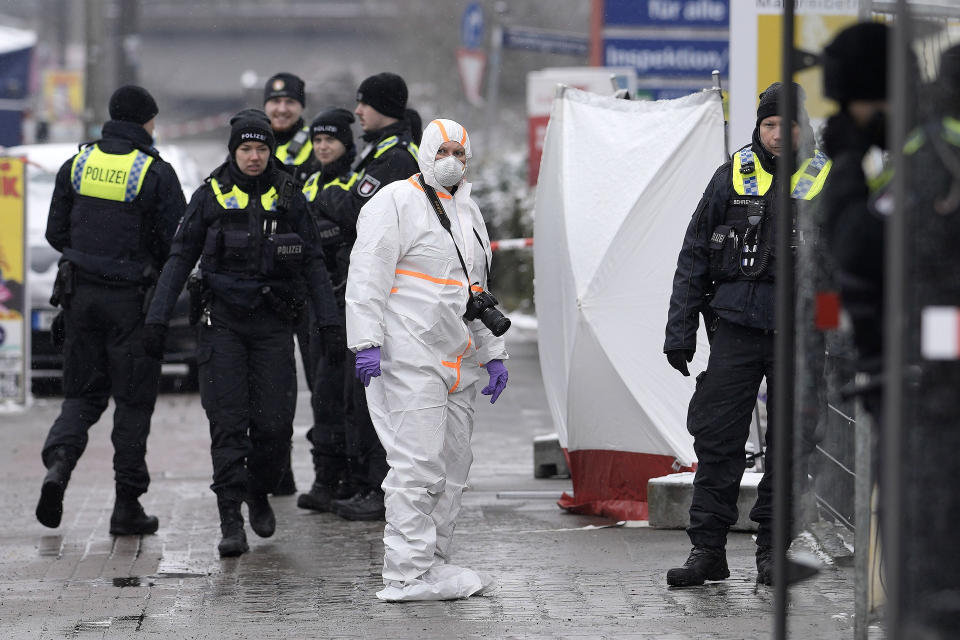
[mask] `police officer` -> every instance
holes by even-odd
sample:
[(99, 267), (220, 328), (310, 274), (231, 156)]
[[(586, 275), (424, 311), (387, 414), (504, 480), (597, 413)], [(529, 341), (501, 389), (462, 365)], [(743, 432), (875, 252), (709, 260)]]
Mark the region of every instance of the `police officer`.
[(266, 494), (278, 484), (288, 462), (296, 395), (296, 381), (292, 334), (309, 292), (320, 327), (340, 322), (314, 224), (309, 218), (300, 188), (272, 159), (275, 142), (269, 125), (259, 117), (245, 117), (234, 121), (229, 140), (230, 159), (212, 172), (207, 181), (195, 192), (176, 235), (147, 317), (144, 346), (148, 351), (159, 352), (176, 297), (199, 258), (202, 284), (198, 354), (201, 400), (210, 422), (213, 477), (223, 536), (218, 548), (222, 557), (237, 556), (248, 550), (240, 502), (247, 502), (251, 527), (261, 538), (273, 535), (276, 521)]
[[(353, 170), (358, 174), (356, 180), (338, 206), (337, 220), (348, 235), (355, 238), (357, 219), (361, 209), (380, 188), (392, 182), (405, 179), (418, 172), (417, 145), (412, 137), (407, 106), (408, 91), (404, 80), (396, 74), (385, 72), (366, 78), (359, 86), (355, 114), (364, 132), (363, 139), (367, 144)], [(384, 451), (369, 416), (364, 386), (354, 378), (351, 382), (353, 399), (347, 433), (347, 453), (357, 461), (349, 482), (359, 489), (350, 499), (332, 501), (333, 512), (349, 520), (375, 520), (384, 518), (382, 482), (388, 470)]]
[[(960, 494), (954, 489), (956, 452), (960, 446), (960, 403), (956, 402), (960, 379), (960, 364), (953, 354), (932, 354), (922, 348), (924, 338), (952, 339), (956, 330), (932, 331), (924, 312), (960, 307), (960, 254), (957, 250), (960, 209), (960, 46), (953, 46), (941, 55), (939, 76), (922, 105), (929, 116), (908, 136), (903, 152), (907, 205), (900, 214), (905, 216), (906, 293), (902, 319), (885, 317), (885, 248), (887, 223), (896, 199), (889, 170), (874, 176), (864, 172), (864, 155), (872, 148), (888, 148), (885, 134), (887, 117), (910, 118), (910, 114), (893, 112), (888, 104), (887, 51), (892, 41), (889, 28), (879, 23), (861, 23), (844, 29), (824, 50), (824, 93), (841, 107), (829, 118), (823, 133), (824, 147), (835, 163), (824, 198), (829, 247), (837, 261), (843, 308), (851, 321), (859, 371), (875, 377), (860, 398), (873, 419), (875, 443), (886, 434), (880, 424), (886, 419), (901, 420), (904, 434), (897, 444), (900, 486), (888, 487), (879, 472), (879, 505), (886, 510), (890, 491), (902, 492), (896, 533), (900, 540), (899, 632), (903, 637), (944, 638), (954, 637), (960, 620), (960, 610), (953, 595), (960, 591), (960, 556), (955, 552), (956, 524), (952, 515), (960, 506)], [(904, 359), (914, 381), (903, 386), (903, 414), (886, 417), (878, 376), (903, 380), (903, 374), (884, 369), (884, 323), (897, 321), (904, 338)], [(905, 62), (908, 81), (919, 76), (915, 60), (909, 53)], [(883, 469), (885, 445), (875, 451), (876, 469)], [(881, 535), (887, 533), (881, 517)]]
[(344, 210), (340, 202), (347, 198), (357, 176), (350, 169), (356, 153), (351, 126), (355, 119), (352, 113), (344, 109), (334, 108), (324, 111), (314, 119), (310, 126), (314, 157), (321, 163), (321, 170), (309, 177), (303, 189), (309, 212), (316, 222), (326, 262), (340, 310), (342, 325), (326, 329), (335, 333), (330, 339), (341, 341), (343, 348), (338, 358), (328, 359), (320, 348), (311, 343), (309, 366), (313, 372), (312, 404), (314, 423), (306, 435), (312, 446), (315, 479), (309, 492), (299, 495), (298, 507), (320, 511), (330, 511), (332, 499), (349, 498), (353, 493), (346, 481), (349, 464), (345, 449), (346, 413), (350, 401), (345, 392), (352, 389), (353, 367), (345, 365), (346, 350), (344, 307), (344, 293), (352, 240), (343, 231), (336, 217)]
[[(773, 396), (774, 264), (773, 248), (776, 224), (791, 224), (794, 213), (777, 211), (777, 155), (796, 151), (802, 128), (794, 118), (792, 142), (780, 137), (779, 101), (784, 87), (776, 82), (761, 94), (752, 142), (739, 150), (715, 172), (690, 222), (679, 256), (670, 303), (664, 351), (670, 364), (684, 375), (689, 375), (687, 366), (694, 354), (700, 313), (706, 311), (716, 315), (707, 370), (700, 374), (688, 411), (687, 427), (693, 438), (698, 461), (688, 532), (693, 548), (684, 566), (668, 570), (667, 581), (670, 586), (700, 585), (706, 580), (722, 580), (729, 576), (725, 553), (726, 531), (736, 522), (739, 485), (745, 466), (745, 446), (761, 380), (767, 378), (768, 399)], [(756, 555), (759, 583), (772, 583), (772, 482), (770, 432), (767, 428), (767, 467), (750, 517), (759, 524)], [(797, 171), (791, 178), (792, 198), (810, 201), (820, 193), (831, 166), (824, 153), (799, 147)], [(812, 139), (812, 130), (804, 138)]]
[(309, 176), (319, 168), (319, 164), (313, 156), (309, 128), (302, 117), (306, 98), (304, 81), (294, 74), (281, 72), (268, 79), (264, 88), (264, 111), (268, 116), (277, 144), (275, 154), (282, 168), (295, 178), (302, 185)]
[[(302, 185), (319, 166), (312, 153), (309, 128), (302, 117), (306, 98), (304, 81), (292, 73), (280, 72), (269, 78), (264, 87), (264, 110), (269, 120), (277, 144), (275, 154), (280, 166)], [(295, 333), (303, 362), (309, 361), (309, 319), (305, 313)], [(292, 467), (289, 463), (281, 481), (273, 491), (274, 495), (291, 495), (297, 492)], [(312, 368), (304, 367), (308, 388), (313, 388)]]
[(54, 295), (62, 309), (65, 327), (63, 381), (65, 400), (43, 446), (42, 458), (47, 470), (36, 511), (37, 519), (47, 527), (59, 527), (62, 515), (62, 500), (71, 472), (86, 446), (88, 429), (99, 419), (112, 395), (116, 404), (113, 432), (116, 499), (109, 530), (114, 535), (149, 534), (157, 531), (158, 518), (146, 515), (138, 499), (148, 488), (150, 478), (145, 461), (146, 443), (158, 388), (161, 353), (146, 355), (141, 345), (144, 306), (168, 251), (175, 228), (186, 206), (177, 175), (153, 147), (154, 119), (159, 110), (153, 97), (142, 87), (127, 85), (116, 90), (108, 103), (111, 120), (104, 124), (101, 140), (84, 145), (58, 172), (45, 235), (51, 246), (63, 254)]

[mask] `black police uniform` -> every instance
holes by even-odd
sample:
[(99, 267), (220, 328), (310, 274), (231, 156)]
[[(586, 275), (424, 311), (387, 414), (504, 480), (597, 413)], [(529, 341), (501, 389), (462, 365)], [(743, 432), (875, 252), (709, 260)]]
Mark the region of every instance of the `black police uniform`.
[(103, 125), (103, 139), (84, 147), (58, 171), (45, 236), (52, 247), (63, 254), (58, 284), (65, 325), (63, 377), (64, 403), (44, 443), (42, 456), (46, 467), (61, 459), (71, 470), (87, 445), (89, 428), (99, 419), (112, 395), (116, 404), (112, 434), (117, 497), (134, 500), (148, 489), (150, 478), (145, 460), (146, 444), (158, 388), (161, 362), (146, 355), (141, 344), (145, 299), (169, 251), (171, 238), (186, 205), (177, 175), (152, 146), (153, 139), (142, 126), (131, 122), (111, 120)]
[[(334, 362), (328, 358), (315, 339), (310, 346), (310, 357), (305, 366), (310, 368), (314, 382), (311, 398), (314, 422), (306, 435), (312, 446), (311, 452), (316, 476), (311, 493), (322, 500), (307, 500), (301, 507), (329, 509), (329, 499), (349, 497), (352, 493), (340, 481), (347, 481), (348, 461), (346, 451), (346, 408), (350, 402), (347, 393), (352, 391), (353, 369), (350, 365), (345, 344), (343, 357)], [(349, 196), (349, 191), (356, 180), (356, 175), (351, 171), (352, 151), (347, 153), (308, 178), (304, 189), (308, 210), (316, 223), (327, 269), (330, 275), (339, 310), (340, 328), (345, 333), (345, 289), (351, 242), (330, 213), (339, 209), (339, 203)]]
[(315, 227), (306, 210), (302, 194), (294, 181), (271, 162), (264, 174), (254, 177), (243, 175), (231, 160), (220, 166), (194, 194), (176, 236), (146, 323), (165, 324), (191, 269), (199, 258), (203, 285), (204, 313), (200, 323), (198, 353), (201, 399), (210, 422), (212, 459), (214, 469), (212, 489), (218, 496), (218, 502), (237, 503), (247, 494), (263, 495), (275, 488), (287, 465), (296, 399), (296, 386), (292, 334), (308, 293), (321, 324), (337, 324), (338, 316)]
[[(418, 148), (411, 135), (409, 125), (404, 119), (377, 131), (366, 133), (362, 139), (368, 143), (354, 169), (357, 175), (354, 185), (344, 193), (331, 192), (330, 196), (336, 198), (336, 203), (331, 203), (329, 214), (344, 232), (350, 245), (355, 241), (357, 220), (361, 209), (380, 188), (395, 181), (405, 179), (418, 172), (417, 156)], [(352, 375), (349, 380), (351, 401), (347, 407), (347, 422), (346, 445), (348, 455), (356, 462), (356, 468), (351, 470), (350, 483), (359, 490), (354, 499), (372, 491), (379, 491), (388, 470), (385, 453), (370, 419), (366, 401), (365, 386)], [(347, 359), (351, 371), (355, 365), (355, 355), (351, 353)]]
[[(670, 304), (664, 351), (695, 350), (700, 313), (716, 314), (707, 370), (698, 376), (688, 412), (687, 427), (693, 438), (698, 461), (688, 533), (693, 545), (723, 549), (729, 527), (736, 522), (739, 485), (745, 466), (745, 445), (748, 438), (751, 416), (762, 378), (767, 379), (768, 415), (773, 415), (773, 353), (775, 270), (773, 251), (776, 225), (784, 220), (777, 208), (776, 158), (764, 149), (755, 130), (752, 144), (739, 151), (716, 171), (690, 222), (680, 251)], [(759, 524), (757, 543), (760, 547), (772, 546), (772, 490), (773, 482), (771, 430), (767, 429), (766, 472), (758, 487), (758, 499), (749, 517)], [(800, 187), (793, 197), (815, 198), (830, 166), (825, 156), (818, 152), (794, 174)], [(765, 192), (758, 193), (756, 177), (743, 179), (751, 158), (773, 180)], [(734, 188), (738, 173), (746, 188)], [(815, 187), (803, 192), (808, 180)]]
[[(311, 174), (320, 169), (319, 163), (312, 152), (312, 144), (309, 133), (309, 128), (301, 117), (292, 127), (285, 131), (273, 131), (277, 146), (275, 153), (278, 167), (292, 176), (297, 183), (302, 186)], [(303, 314), (295, 330), (302, 360), (305, 364), (310, 360), (312, 347), (310, 337), (310, 314)], [(289, 461), (282, 481), (275, 489), (276, 495), (289, 495), (297, 492), (292, 470)], [(308, 388), (314, 389), (313, 367), (305, 366), (304, 370)]]

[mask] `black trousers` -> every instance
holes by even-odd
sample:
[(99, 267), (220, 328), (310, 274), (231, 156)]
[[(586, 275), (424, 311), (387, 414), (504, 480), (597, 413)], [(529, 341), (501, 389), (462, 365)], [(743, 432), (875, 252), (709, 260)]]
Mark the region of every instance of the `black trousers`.
[(340, 364), (332, 364), (325, 358), (317, 339), (310, 342), (309, 361), (304, 365), (312, 370), (311, 404), (313, 415), (313, 425), (306, 436), (312, 447), (311, 451), (316, 477), (315, 481), (331, 488), (335, 487), (348, 470), (348, 460), (346, 450), (346, 422), (347, 406), (351, 400), (347, 392), (352, 390), (351, 381), (353, 370), (350, 358), (346, 355)]
[(241, 499), (246, 491), (264, 495), (276, 487), (288, 465), (297, 390), (292, 337), (294, 326), (263, 306), (250, 310), (235, 309), (214, 298), (211, 313), (211, 324), (200, 326), (198, 352), (201, 402), (210, 422), (213, 481), (211, 488), (218, 496), (233, 500)]
[(64, 399), (60, 414), (49, 431), (42, 453), (45, 465), (49, 466), (53, 449), (64, 448), (69, 459), (75, 463), (87, 446), (89, 428), (99, 420), (112, 395), (116, 404), (112, 434), (115, 482), (129, 494), (138, 496), (147, 491), (150, 479), (145, 459), (147, 439), (158, 390), (160, 362), (145, 355), (142, 345), (142, 294), (138, 286), (113, 287), (78, 281), (65, 314), (65, 330), (63, 380)]
[[(379, 489), (389, 469), (384, 448), (380, 442), (369, 414), (366, 397), (366, 390), (361, 381), (351, 374), (349, 391), (351, 400), (347, 409), (346, 451), (352, 462), (350, 481), (360, 490)], [(350, 353), (347, 359), (351, 373), (355, 368), (355, 354)]]
[[(712, 341), (707, 370), (698, 376), (695, 391), (689, 406), (687, 427), (693, 438), (698, 465), (695, 476), (688, 534), (693, 545), (725, 546), (727, 531), (738, 519), (737, 503), (740, 483), (745, 469), (745, 445), (748, 439), (751, 418), (762, 379), (767, 378), (767, 416), (773, 416), (773, 332), (754, 329), (721, 320)], [(768, 421), (766, 440), (765, 472), (758, 488), (758, 497), (749, 517), (760, 525), (756, 542), (760, 545), (772, 545), (772, 499), (773, 479), (771, 437), (772, 429)]]

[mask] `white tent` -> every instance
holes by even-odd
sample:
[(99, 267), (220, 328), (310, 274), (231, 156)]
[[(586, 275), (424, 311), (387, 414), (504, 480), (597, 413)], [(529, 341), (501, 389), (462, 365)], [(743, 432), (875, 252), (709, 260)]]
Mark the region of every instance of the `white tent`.
[[(565, 496), (560, 505), (579, 511), (637, 520), (646, 515), (646, 479), (689, 466), (696, 460), (686, 428), (686, 412), (694, 381), (671, 369), (662, 352), (668, 307), (677, 257), (689, 221), (706, 186), (717, 167), (724, 162), (723, 114), (719, 95), (712, 90), (674, 100), (652, 102), (620, 100), (567, 88), (557, 92), (547, 131), (535, 205), (535, 245), (536, 300), (541, 367), (551, 413), (570, 463), (575, 496)], [(705, 369), (708, 348), (702, 329), (693, 370)]]

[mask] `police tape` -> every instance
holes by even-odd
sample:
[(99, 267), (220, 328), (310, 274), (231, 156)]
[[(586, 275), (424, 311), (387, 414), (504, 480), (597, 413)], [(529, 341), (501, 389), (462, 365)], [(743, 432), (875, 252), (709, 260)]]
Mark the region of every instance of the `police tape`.
[(157, 139), (170, 140), (183, 138), (216, 130), (220, 128), (228, 126), (233, 113), (231, 112), (223, 112), (218, 114), (194, 120), (164, 125), (157, 124)]
[(515, 238), (513, 239), (508, 239), (491, 241), (490, 246), (492, 251), (495, 251), (505, 249), (518, 249), (532, 247), (534, 239), (532, 238)]

